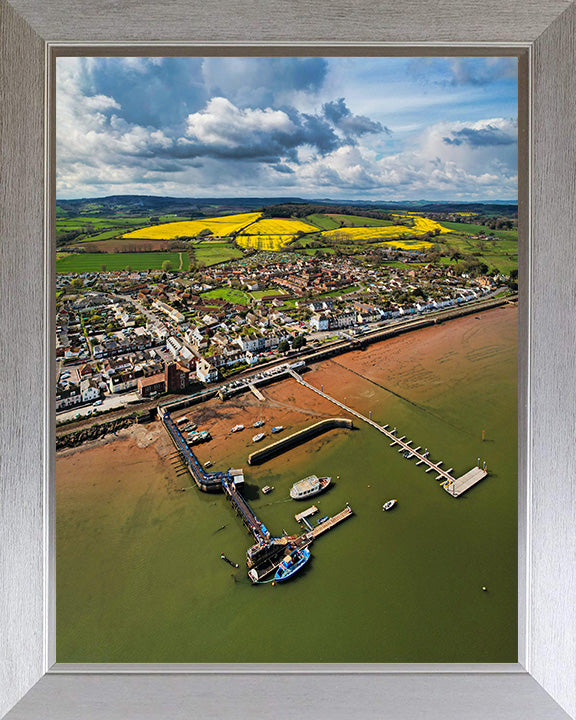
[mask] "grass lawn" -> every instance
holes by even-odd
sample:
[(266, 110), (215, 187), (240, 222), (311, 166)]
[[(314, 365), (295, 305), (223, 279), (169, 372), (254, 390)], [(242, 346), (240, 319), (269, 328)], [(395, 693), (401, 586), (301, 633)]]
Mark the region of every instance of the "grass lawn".
[(318, 297), (322, 298), (333, 297), (350, 293), (358, 291), (362, 289), (361, 286), (356, 285), (350, 286), (342, 288), (337, 289), (323, 294)]
[(249, 294), (241, 290), (233, 288), (218, 288), (201, 294), (202, 300), (216, 298), (225, 300), (233, 303), (245, 305), (249, 304), (250, 300)]
[[(296, 304), (299, 300), (299, 298), (292, 298), (285, 301), (282, 307), (282, 309), (294, 309), (296, 305)], [(301, 297), (300, 300), (302, 300)]]
[(282, 293), (281, 289), (275, 288), (268, 288), (270, 289), (253, 291), (249, 292), (254, 299), (266, 298), (265, 297), (277, 295)]
[(243, 253), (229, 243), (223, 242), (204, 241), (202, 242), (194, 243), (193, 248), (197, 262), (201, 262), (208, 266), (234, 259), (242, 257)]
[(171, 262), (174, 270), (178, 270), (182, 261), (181, 269), (186, 270), (188, 266), (188, 255), (184, 252), (147, 252), (143, 253), (85, 253), (71, 254), (56, 260), (56, 272), (61, 273), (101, 272), (103, 266), (109, 271), (121, 271), (129, 267), (134, 271), (162, 269), (162, 263), (167, 260)]

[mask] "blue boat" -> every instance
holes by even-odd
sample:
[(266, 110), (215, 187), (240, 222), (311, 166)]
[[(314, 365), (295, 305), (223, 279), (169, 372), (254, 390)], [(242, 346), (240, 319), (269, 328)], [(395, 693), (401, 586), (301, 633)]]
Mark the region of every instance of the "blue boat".
[(319, 525), (325, 522), (329, 519), (329, 516), (323, 516), (317, 520), (317, 524)]
[(294, 550), (290, 555), (283, 559), (278, 568), (274, 577), (274, 581), (281, 582), (287, 580), (303, 567), (310, 558), (310, 552), (308, 548), (304, 548), (300, 550)]

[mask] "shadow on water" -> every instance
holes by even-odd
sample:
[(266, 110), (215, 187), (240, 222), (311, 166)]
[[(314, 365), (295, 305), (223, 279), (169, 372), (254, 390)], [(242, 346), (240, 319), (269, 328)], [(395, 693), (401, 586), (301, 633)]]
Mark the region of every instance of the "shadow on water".
[(261, 492), (259, 486), (251, 483), (244, 482), (241, 492), (243, 497), (248, 501), (255, 500), (260, 497)]

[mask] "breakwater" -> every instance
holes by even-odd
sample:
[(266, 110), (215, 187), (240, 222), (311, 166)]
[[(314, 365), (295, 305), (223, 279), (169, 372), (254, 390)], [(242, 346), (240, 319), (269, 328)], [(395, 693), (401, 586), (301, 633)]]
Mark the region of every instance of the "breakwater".
[(152, 418), (149, 412), (136, 411), (127, 416), (122, 417), (111, 420), (98, 423), (67, 433), (58, 434), (56, 438), (56, 450), (67, 448), (75, 447), (87, 441), (98, 439), (110, 433), (114, 433), (135, 423), (149, 422)]
[(248, 465), (254, 465), (262, 463), (269, 459), (325, 432), (332, 429), (339, 428), (353, 429), (353, 421), (347, 418), (328, 418), (320, 421), (288, 436), (257, 450), (249, 455), (248, 460)]

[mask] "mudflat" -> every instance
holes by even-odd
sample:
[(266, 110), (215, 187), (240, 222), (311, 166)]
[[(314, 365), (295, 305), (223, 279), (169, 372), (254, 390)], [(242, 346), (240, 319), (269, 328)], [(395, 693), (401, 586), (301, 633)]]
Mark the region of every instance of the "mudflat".
[[(216, 469), (244, 467), (247, 498), (259, 516), (274, 533), (299, 531), (293, 515), (304, 507), (288, 499), (291, 484), (309, 473), (332, 475), (332, 488), (315, 501), (323, 516), (337, 513), (349, 501), (356, 515), (312, 545), (312, 559), (302, 576), (282, 587), (250, 586), (243, 558), (251, 540), (222, 495), (201, 494), (174, 457), (174, 449), (159, 422), (133, 427), (80, 448), (57, 453), (57, 657), (62, 662), (513, 662), (516, 654), (517, 342), (517, 309), (506, 307), (413, 332), (322, 363), (305, 372), (306, 381), (380, 422), (390, 423), (461, 475), (481, 457), (488, 462), (489, 477), (460, 499), (451, 499), (423, 469), (402, 458), (381, 435), (355, 419), (356, 430), (333, 430), (255, 468), (246, 465), (247, 454), (269, 441), (271, 425), (283, 425), (288, 433), (325, 417), (344, 416), (344, 411), (290, 379), (264, 388), (264, 403), (249, 393), (223, 402), (215, 400), (181, 411), (212, 434), (213, 440), (194, 449), (202, 463), (210, 460)], [(382, 502), (394, 496), (400, 501), (392, 513), (381, 513)], [(303, 612), (313, 598), (323, 597), (321, 612)], [(237, 571), (219, 559), (221, 551), (241, 565)], [(250, 439), (260, 431), (268, 436), (256, 446)], [(275, 488), (269, 496), (259, 492), (265, 483)], [(242, 432), (230, 433), (238, 422), (246, 426)], [(258, 419), (266, 422), (260, 429), (251, 427)]]

